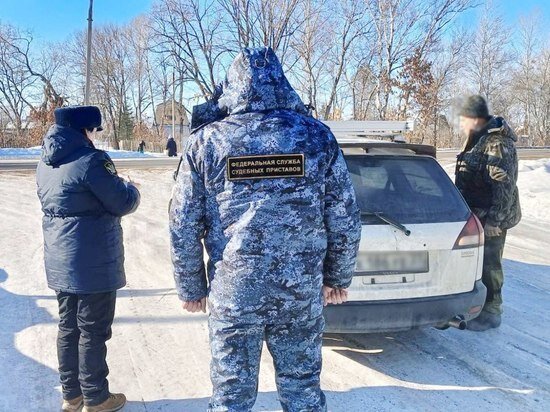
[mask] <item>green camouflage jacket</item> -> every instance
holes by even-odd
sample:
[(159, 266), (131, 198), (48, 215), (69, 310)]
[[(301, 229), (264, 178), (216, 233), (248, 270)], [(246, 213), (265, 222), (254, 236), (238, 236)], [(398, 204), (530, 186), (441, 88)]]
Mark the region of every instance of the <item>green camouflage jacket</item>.
[(505, 120), (500, 117), (492, 117), (484, 128), (469, 139), (464, 149), (457, 157), (457, 163), (455, 172), (456, 184), (470, 207), (484, 225), (488, 224), (503, 229), (508, 229), (516, 225), (521, 220), (521, 213), (518, 190), (516, 183), (518, 175), (518, 160), (514, 142), (517, 141), (517, 137)]

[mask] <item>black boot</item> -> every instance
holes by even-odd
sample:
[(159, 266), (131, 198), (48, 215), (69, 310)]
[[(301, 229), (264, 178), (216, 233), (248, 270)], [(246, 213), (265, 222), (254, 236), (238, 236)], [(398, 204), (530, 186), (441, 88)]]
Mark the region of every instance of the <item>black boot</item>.
[(486, 330), (499, 327), (501, 323), (501, 314), (495, 314), (482, 311), (478, 317), (472, 320), (467, 322), (467, 329), (474, 331), (486, 331)]

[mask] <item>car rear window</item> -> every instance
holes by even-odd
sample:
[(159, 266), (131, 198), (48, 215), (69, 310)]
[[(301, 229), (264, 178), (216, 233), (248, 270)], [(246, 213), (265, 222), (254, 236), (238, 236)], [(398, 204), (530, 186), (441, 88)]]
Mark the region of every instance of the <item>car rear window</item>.
[(373, 216), (368, 216), (369, 213), (382, 213), (402, 224), (452, 222), (467, 220), (470, 213), (468, 207), (456, 188), (445, 172), (439, 165), (435, 159), (427, 157), (399, 156), (345, 155), (346, 160), (356, 194), (358, 203), (363, 214), (363, 223), (374, 223), (379, 224), (380, 220)]

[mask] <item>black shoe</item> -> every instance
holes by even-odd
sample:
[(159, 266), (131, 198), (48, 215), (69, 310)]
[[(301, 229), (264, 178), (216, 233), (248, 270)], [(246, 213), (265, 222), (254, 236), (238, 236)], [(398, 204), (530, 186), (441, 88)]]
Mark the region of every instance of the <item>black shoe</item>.
[(472, 320), (467, 322), (467, 329), (473, 331), (486, 331), (486, 330), (499, 327), (501, 323), (501, 314), (494, 314), (482, 311), (480, 315), (476, 318)]

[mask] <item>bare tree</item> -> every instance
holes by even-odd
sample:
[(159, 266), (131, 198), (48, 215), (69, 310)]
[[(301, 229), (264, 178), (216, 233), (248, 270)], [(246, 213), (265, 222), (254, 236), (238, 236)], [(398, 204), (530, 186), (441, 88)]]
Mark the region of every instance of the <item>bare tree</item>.
[(371, 70), (370, 65), (368, 63), (360, 65), (356, 72), (347, 80), (352, 93), (353, 109), (353, 118), (356, 120), (367, 120), (375, 117), (374, 102), (374, 96), (376, 92), (376, 80)]
[(549, 81), (548, 74), (548, 57), (550, 53), (550, 48), (545, 43), (543, 39), (544, 34), (539, 32), (540, 28), (544, 27), (540, 14), (532, 14), (520, 18), (519, 30), (519, 42), (516, 46), (515, 70), (512, 85), (513, 97), (519, 102), (520, 110), (518, 129), (522, 134), (528, 136), (528, 144), (532, 146), (533, 142), (543, 143), (550, 134), (548, 127), (549, 104), (550, 100), (548, 89)]
[[(38, 55), (31, 50), (33, 38), (30, 33), (21, 31), (11, 26), (1, 26), (0, 31), (0, 42), (2, 49), (2, 60), (0, 69), (3, 73), (2, 88), (4, 96), (4, 112), (9, 117), (16, 131), (16, 135), (21, 138), (24, 130), (31, 121), (33, 125), (31, 132), (28, 136), (29, 144), (35, 144), (39, 142), (46, 130), (53, 121), (53, 113), (54, 109), (63, 105), (65, 99), (54, 84), (56, 77), (64, 63), (64, 59), (56, 45), (46, 45)], [(23, 112), (27, 115), (27, 121), (23, 123)], [(9, 106), (10, 116), (5, 112)]]
[(54, 113), (55, 109), (63, 106), (67, 99), (65, 93), (64, 81), (62, 81), (62, 70), (66, 63), (66, 58), (62, 48), (61, 49), (59, 44), (54, 43), (43, 46), (34, 59), (30, 55), (29, 47), (19, 51), (23, 60), (30, 74), (40, 80), (41, 88), (37, 87), (35, 94), (31, 97), (33, 104), (29, 107), (32, 126), (29, 131), (29, 140), (34, 144), (38, 144), (51, 125), (54, 121)]
[(464, 30), (457, 30), (452, 35), (449, 41), (442, 44), (438, 48), (433, 51), (434, 60), (432, 66), (433, 81), (432, 92), (434, 96), (433, 111), (433, 116), (431, 120), (432, 131), (431, 129), (432, 141), (448, 146), (454, 147), (458, 145), (458, 135), (453, 133), (452, 123), (444, 113), (448, 113), (456, 96), (456, 91), (458, 88), (456, 81), (464, 64), (469, 38), (467, 34)]
[(312, 0), (308, 0), (303, 3), (303, 13), (305, 22), (297, 31), (291, 46), (295, 57), (295, 63), (289, 72), (296, 86), (297, 91), (302, 94), (306, 103), (310, 104), (317, 109), (319, 104), (319, 99), (322, 92), (324, 79), (328, 71), (327, 67), (328, 63), (327, 55), (332, 47), (331, 39), (328, 28), (328, 23), (323, 12), (325, 5), (325, 1), (317, 2)]
[[(388, 114), (389, 105), (393, 95), (394, 80), (405, 60), (413, 51), (417, 51), (422, 59), (426, 59), (429, 53), (437, 45), (455, 17), (472, 6), (472, 0), (367, 0), (368, 9), (377, 34), (376, 47), (377, 58), (373, 70), (378, 80), (376, 99), (376, 104), (380, 118), (385, 119)], [(401, 118), (407, 114), (409, 97), (406, 93), (401, 95), (398, 113)]]
[(421, 59), (419, 50), (411, 57), (407, 58), (398, 78), (397, 85), (402, 95), (407, 94), (408, 118), (412, 117), (415, 121), (415, 130), (414, 135), (422, 142), (429, 137), (431, 144), (437, 145), (441, 144), (454, 145), (454, 140), (453, 130), (445, 114), (449, 109), (456, 96), (458, 72), (462, 69), (469, 38), (465, 30), (454, 31), (451, 38), (441, 43), (428, 54), (426, 58)]
[(348, 67), (348, 63), (353, 55), (354, 51), (354, 47), (359, 40), (366, 37), (370, 29), (370, 22), (365, 20), (367, 11), (363, 0), (342, 0), (341, 2), (332, 4), (328, 11), (331, 17), (328, 18), (329, 24), (330, 36), (336, 40), (327, 57), (331, 63), (330, 78), (331, 78), (328, 95), (324, 108), (323, 118), (328, 119), (334, 116), (335, 103), (342, 79)]
[(204, 97), (212, 96), (216, 83), (216, 74), (222, 57), (228, 50), (223, 37), (219, 7), (217, 0), (161, 0), (153, 7), (152, 18), (152, 28), (156, 39), (154, 49), (167, 58), (168, 63), (180, 69), (179, 77), (183, 83), (192, 82), (200, 91)]
[(305, 23), (306, 19), (302, 12), (304, 3), (312, 3), (306, 0), (218, 0), (227, 15), (226, 22), (237, 48), (267, 46), (272, 48), (278, 55), (283, 64), (292, 41), (298, 29)]
[(254, 6), (253, 4), (253, 0), (219, 0), (219, 2), (226, 14), (226, 20), (225, 24), (231, 29), (228, 30), (233, 41), (236, 45), (238, 49), (254, 46), (257, 40), (256, 37), (256, 28), (257, 16), (253, 15)]
[(508, 72), (512, 56), (507, 46), (510, 46), (511, 33), (494, 6), (489, 2), (485, 6), (472, 42), (468, 55), (466, 73), (473, 84), (476, 92), (486, 97), (496, 112), (503, 114), (507, 111), (508, 106), (503, 86), (509, 82)]
[[(104, 114), (107, 134), (111, 140), (112, 145), (115, 149), (119, 149), (119, 142), (122, 127), (125, 131), (129, 128), (128, 117), (130, 112), (129, 105), (130, 88), (134, 77), (131, 56), (132, 51), (128, 39), (128, 28), (123, 26), (107, 25), (96, 28), (93, 39), (92, 48), (91, 87), (91, 101), (100, 106)], [(84, 32), (79, 32), (74, 39), (71, 60), (76, 73), (80, 74), (81, 85), (84, 84), (86, 42)]]
[(113, 147), (119, 150), (120, 128), (122, 119), (127, 109), (127, 95), (130, 85), (130, 52), (126, 42), (127, 38), (125, 30), (120, 27), (110, 25), (96, 29), (94, 36), (92, 60), (92, 75), (94, 82), (93, 93), (96, 99), (104, 109), (111, 130)]
[[(156, 0), (151, 12), (127, 25), (110, 25), (97, 28), (93, 42), (92, 98), (103, 110), (107, 130), (116, 148), (122, 134), (129, 135), (135, 120), (137, 132), (155, 138), (150, 132), (151, 123), (158, 136), (162, 134), (153, 114), (155, 108), (171, 99), (189, 105), (210, 96), (233, 55), (244, 47), (270, 46), (276, 51), (291, 82), (306, 103), (311, 103), (324, 119), (337, 119), (350, 112), (355, 119), (415, 118), (419, 139), (429, 139), (433, 143), (453, 144), (452, 119), (457, 90), (483, 94), (488, 98), (494, 112), (506, 116), (520, 133), (530, 136), (532, 143), (548, 142), (550, 109), (550, 53), (542, 22), (531, 15), (519, 25), (515, 55), (511, 45), (516, 39), (490, 2), (486, 4), (476, 29), (470, 33), (450, 31), (456, 27), (455, 17), (476, 5), (476, 0), (290, 0)], [(30, 34), (4, 24), (0, 26), (0, 128), (10, 125), (22, 141), (29, 119), (44, 126), (50, 122), (54, 108), (63, 103), (82, 103), (85, 66), (85, 43), (83, 33), (78, 34), (69, 46), (52, 45), (36, 51)]]
[(540, 54), (538, 69), (536, 74), (534, 86), (536, 89), (534, 106), (535, 110), (532, 117), (534, 128), (534, 134), (536, 138), (535, 143), (539, 144), (550, 145), (550, 47), (546, 46)]
[[(19, 48), (30, 42), (29, 37), (25, 37), (20, 31), (9, 25), (0, 25), (0, 110), (5, 118), (9, 119), (9, 124), (13, 130), (14, 137), (18, 144), (23, 144), (24, 138), (24, 131), (26, 127), (25, 114), (28, 114), (28, 109), (31, 105), (28, 98), (32, 90), (37, 79), (27, 69), (26, 65), (21, 60)], [(3, 131), (2, 136), (6, 135), (6, 130)]]
[(150, 29), (146, 16), (139, 16), (132, 21), (128, 27), (125, 33), (130, 50), (129, 57), (129, 66), (131, 70), (129, 81), (130, 81), (130, 98), (135, 115), (138, 128), (143, 127), (145, 114), (154, 101), (149, 97), (150, 89), (148, 79), (150, 73), (151, 67), (149, 63), (150, 45)]

